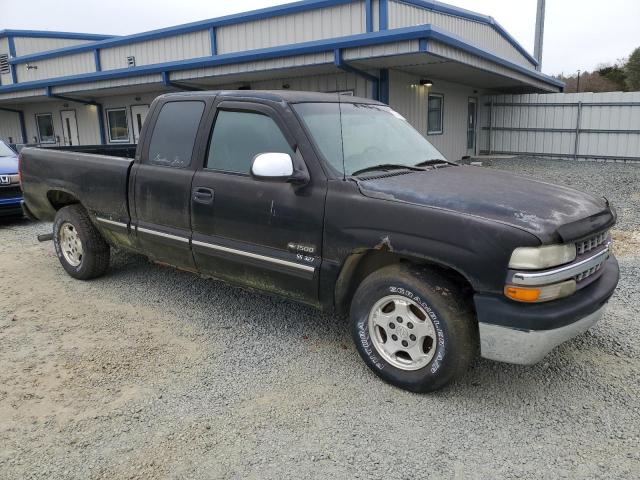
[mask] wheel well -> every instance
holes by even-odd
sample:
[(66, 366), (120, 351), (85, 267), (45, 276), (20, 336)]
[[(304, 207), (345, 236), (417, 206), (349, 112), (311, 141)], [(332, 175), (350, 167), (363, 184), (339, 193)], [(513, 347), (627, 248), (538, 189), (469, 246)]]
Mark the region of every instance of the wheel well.
[(416, 265), (428, 269), (435, 270), (446, 277), (459, 288), (461, 292), (470, 298), (474, 290), (470, 282), (461, 274), (452, 268), (426, 260), (406, 257), (384, 250), (371, 250), (365, 252), (352, 254), (345, 262), (336, 284), (335, 295), (335, 308), (340, 315), (348, 314), (352, 298), (361, 282), (370, 274), (386, 266), (397, 264), (405, 264)]
[(58, 190), (52, 190), (47, 193), (47, 197), (49, 201), (53, 208), (57, 211), (66, 206), (80, 203), (78, 199), (74, 196), (64, 191)]

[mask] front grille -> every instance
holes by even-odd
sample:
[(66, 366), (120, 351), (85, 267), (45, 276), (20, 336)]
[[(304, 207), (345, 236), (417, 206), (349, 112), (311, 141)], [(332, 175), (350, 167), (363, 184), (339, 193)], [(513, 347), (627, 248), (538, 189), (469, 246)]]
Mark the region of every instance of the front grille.
[(608, 231), (605, 231), (584, 240), (576, 243), (577, 255), (581, 255), (590, 251), (600, 246), (607, 240), (608, 236)]
[(0, 188), (0, 199), (13, 198), (22, 196), (22, 193), (19, 185), (13, 185), (15, 186), (1, 187)]
[(604, 264), (606, 260), (601, 263), (589, 269), (588, 270), (577, 275), (574, 278), (576, 282), (581, 282), (585, 280), (593, 275), (599, 271)]

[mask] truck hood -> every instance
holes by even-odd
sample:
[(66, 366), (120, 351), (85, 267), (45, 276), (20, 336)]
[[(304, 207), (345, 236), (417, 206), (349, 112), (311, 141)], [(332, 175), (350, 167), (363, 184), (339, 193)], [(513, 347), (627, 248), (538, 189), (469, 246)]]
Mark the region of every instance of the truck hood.
[(17, 156), (11, 156), (9, 157), (0, 157), (0, 175), (14, 174), (18, 173), (18, 160)]
[[(573, 232), (578, 231), (582, 234), (590, 233), (596, 225), (613, 222), (615, 218), (604, 198), (598, 198), (571, 188), (547, 183), (500, 171), (470, 166), (453, 166), (426, 171), (358, 180), (361, 193), (370, 197), (448, 210), (464, 214), (471, 215), (517, 227), (535, 235), (544, 243), (564, 239), (557, 229), (570, 225)], [(593, 218), (600, 218), (599, 222), (594, 222)]]

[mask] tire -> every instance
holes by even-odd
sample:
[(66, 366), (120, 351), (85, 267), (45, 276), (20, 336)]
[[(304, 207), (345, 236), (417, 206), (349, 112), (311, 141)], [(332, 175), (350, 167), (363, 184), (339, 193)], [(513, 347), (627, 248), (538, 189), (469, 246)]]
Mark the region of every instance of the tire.
[(365, 363), (383, 380), (405, 390), (422, 393), (438, 390), (465, 372), (478, 352), (477, 322), (467, 300), (455, 285), (440, 273), (406, 265), (392, 265), (381, 269), (369, 275), (359, 286), (354, 296), (350, 310), (352, 335), (358, 350)]
[(92, 223), (85, 209), (79, 205), (72, 205), (61, 208), (56, 214), (53, 227), (53, 239), (55, 250), (61, 264), (67, 273), (74, 278), (81, 280), (89, 280), (103, 275), (109, 266), (110, 256), (110, 248), (100, 233)]

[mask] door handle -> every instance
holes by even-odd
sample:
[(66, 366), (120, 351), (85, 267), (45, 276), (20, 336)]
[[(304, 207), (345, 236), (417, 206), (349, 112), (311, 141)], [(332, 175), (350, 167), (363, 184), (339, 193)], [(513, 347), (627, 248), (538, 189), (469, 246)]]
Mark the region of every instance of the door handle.
[(193, 192), (193, 201), (199, 203), (207, 205), (212, 204), (214, 199), (214, 192), (212, 189), (203, 187), (196, 187)]

